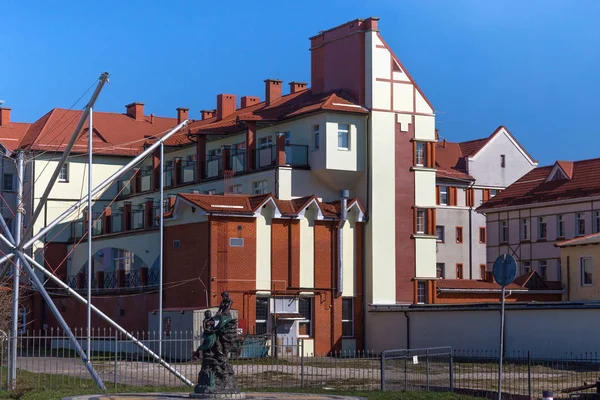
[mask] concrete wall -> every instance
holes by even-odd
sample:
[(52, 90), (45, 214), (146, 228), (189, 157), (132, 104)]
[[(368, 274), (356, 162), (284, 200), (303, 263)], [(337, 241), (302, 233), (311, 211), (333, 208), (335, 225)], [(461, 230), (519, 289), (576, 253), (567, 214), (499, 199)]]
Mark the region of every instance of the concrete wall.
[[(366, 348), (375, 351), (407, 348), (407, 335), (410, 341), (410, 348), (419, 348), (443, 346), (450, 346), (458, 350), (497, 350), (499, 346), (500, 313), (496, 306), (493, 310), (443, 311), (408, 311), (408, 321), (404, 312), (368, 312), (366, 318), (367, 325)], [(508, 306), (506, 313), (505, 347), (507, 353), (530, 350), (535, 357), (560, 357), (569, 352), (578, 355), (588, 352), (595, 352), (600, 345), (600, 337), (596, 333), (600, 327), (600, 308), (586, 309), (512, 309)]]

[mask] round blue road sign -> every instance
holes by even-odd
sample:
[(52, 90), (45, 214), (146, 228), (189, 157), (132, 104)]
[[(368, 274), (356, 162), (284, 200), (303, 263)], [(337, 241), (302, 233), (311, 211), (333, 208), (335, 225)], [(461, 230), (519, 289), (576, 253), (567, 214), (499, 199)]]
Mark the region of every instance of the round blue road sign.
[(516, 262), (514, 258), (507, 254), (505, 254), (498, 257), (494, 263), (493, 272), (494, 278), (498, 284), (504, 287), (508, 285), (513, 282), (516, 276), (517, 268)]

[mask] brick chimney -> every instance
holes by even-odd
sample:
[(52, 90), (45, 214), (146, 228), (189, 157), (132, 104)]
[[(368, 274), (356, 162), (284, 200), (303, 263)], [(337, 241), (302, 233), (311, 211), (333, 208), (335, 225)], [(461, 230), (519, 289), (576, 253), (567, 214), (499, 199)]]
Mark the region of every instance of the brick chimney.
[(291, 81), (293, 82), (289, 82), (290, 88), (290, 92), (291, 94), (299, 92), (307, 89), (307, 83), (305, 82), (299, 82)]
[(10, 117), (11, 109), (9, 108), (0, 108), (0, 126), (5, 126), (9, 124), (10, 122)]
[(126, 106), (126, 114), (131, 117), (138, 121), (140, 121), (144, 119), (144, 103), (142, 103), (134, 102), (127, 105)]
[(259, 103), (260, 102), (260, 98), (255, 96), (243, 96), (241, 99), (241, 107), (242, 109)]
[(217, 110), (216, 112), (217, 116), (217, 120), (220, 120), (232, 114), (236, 109), (236, 96), (229, 94), (218, 94), (217, 97)]
[(188, 119), (189, 112), (189, 108), (177, 108), (177, 116), (178, 124), (187, 119)]
[(215, 115), (216, 111), (216, 110), (201, 110), (202, 120), (208, 119), (213, 117)]
[(263, 82), (265, 82), (265, 93), (266, 105), (269, 106), (274, 102), (281, 98), (282, 94), (282, 81), (275, 79), (267, 79)]

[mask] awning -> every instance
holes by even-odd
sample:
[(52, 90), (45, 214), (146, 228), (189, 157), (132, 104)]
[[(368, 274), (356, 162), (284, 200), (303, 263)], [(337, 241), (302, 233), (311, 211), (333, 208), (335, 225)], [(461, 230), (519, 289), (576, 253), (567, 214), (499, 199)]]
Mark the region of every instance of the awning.
[(307, 318), (301, 314), (297, 313), (277, 313), (276, 315), (275, 313), (275, 318), (281, 320), (304, 320)]

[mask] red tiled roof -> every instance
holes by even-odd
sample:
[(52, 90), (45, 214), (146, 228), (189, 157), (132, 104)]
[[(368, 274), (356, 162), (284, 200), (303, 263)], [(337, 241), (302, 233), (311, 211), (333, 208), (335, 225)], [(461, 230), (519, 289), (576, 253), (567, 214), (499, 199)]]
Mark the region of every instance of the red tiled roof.
[(573, 171), (573, 162), (571, 161), (556, 161), (556, 163), (563, 171), (569, 179), (572, 179)]
[[(365, 114), (369, 111), (357, 104), (346, 94), (340, 90), (331, 92), (314, 94), (310, 89), (283, 96), (278, 100), (267, 106), (265, 101), (240, 109), (218, 121), (216, 116), (203, 120), (195, 121), (189, 125), (188, 130), (190, 135), (202, 134), (223, 135), (238, 133), (246, 129), (242, 121), (264, 121), (275, 122), (318, 111), (333, 111)], [(191, 140), (183, 134), (166, 140), (165, 144), (171, 146), (178, 146), (190, 144)]]
[(4, 147), (10, 151), (13, 151), (17, 149), (21, 140), (31, 125), (32, 124), (26, 123), (10, 122), (9, 124), (0, 126), (0, 142)]
[(578, 237), (571, 239), (559, 242), (554, 244), (554, 246), (559, 247), (563, 247), (581, 245), (596, 244), (600, 244), (600, 233), (594, 233)]
[(468, 141), (458, 143), (460, 147), (461, 152), (463, 156), (471, 156), (477, 154), (488, 142), (493, 135), (492, 136), (485, 138)]
[[(93, 142), (95, 154), (102, 154), (132, 156), (138, 154), (142, 149), (147, 137), (158, 135), (177, 125), (177, 118), (170, 118), (145, 116), (140, 122), (125, 114), (102, 112), (93, 112)], [(63, 151), (83, 112), (78, 110), (70, 110), (55, 108), (31, 125), (20, 142), (19, 147), (33, 150), (48, 151)], [(82, 130), (73, 148), (73, 153), (87, 153), (87, 136), (89, 128), (85, 126)]]
[[(501, 286), (495, 282), (489, 282), (482, 280), (456, 279), (441, 279), (436, 282), (438, 288), (443, 289), (450, 289), (483, 290), (501, 290)], [(523, 290), (523, 287), (513, 282), (505, 288), (508, 290)]]
[(461, 151), (460, 143), (444, 141), (445, 142), (438, 142), (436, 146), (436, 164), (437, 172), (436, 174), (438, 177), (459, 179), (466, 180), (473, 180), (475, 179), (466, 173), (466, 162)]
[(547, 178), (554, 166), (539, 167), (529, 172), (500, 193), (479, 207), (478, 211), (485, 211), (503, 207), (520, 206), (543, 203), (554, 201), (574, 199), (600, 195), (600, 158), (572, 162), (573, 163), (571, 180), (554, 180), (546, 182)]

